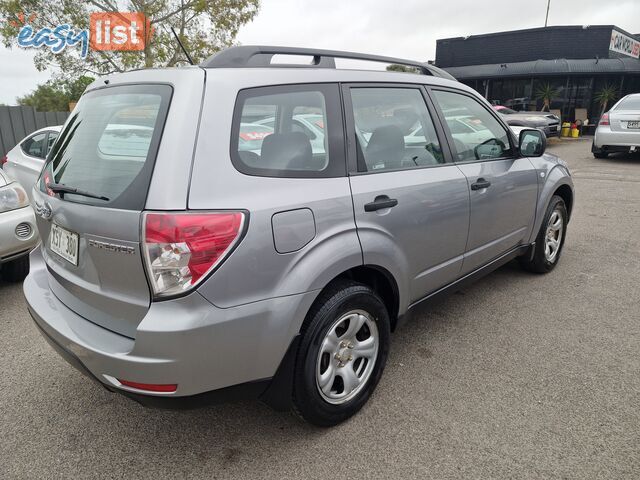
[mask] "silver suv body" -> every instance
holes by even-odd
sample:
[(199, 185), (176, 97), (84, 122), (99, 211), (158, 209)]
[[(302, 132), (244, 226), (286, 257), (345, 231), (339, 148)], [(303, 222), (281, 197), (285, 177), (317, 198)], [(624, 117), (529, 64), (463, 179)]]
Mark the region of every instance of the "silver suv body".
[[(274, 68), (241, 60), (260, 57), (262, 50), (236, 46), (200, 67), (137, 71), (100, 79), (89, 87), (59, 136), (33, 193), (43, 245), (31, 254), (31, 272), (23, 285), (29, 309), (43, 335), (69, 361), (108, 388), (150, 405), (187, 406), (237, 397), (259, 397), (278, 409), (293, 408), (306, 419), (320, 425), (333, 425), (356, 412), (372, 392), (384, 368), (391, 331), (421, 303), (518, 257), (529, 270), (549, 271), (558, 261), (573, 200), (573, 187), (566, 164), (544, 152), (544, 134), (525, 129), (518, 140), (487, 102), (471, 89), (425, 68), (425, 75), (327, 68), (325, 51), (315, 67)], [(465, 119), (487, 135), (457, 138), (447, 127), (447, 118)], [(313, 139), (295, 125), (300, 118), (315, 122)], [(240, 61), (228, 62), (229, 54), (239, 54)], [(273, 132), (263, 130), (266, 118)]]

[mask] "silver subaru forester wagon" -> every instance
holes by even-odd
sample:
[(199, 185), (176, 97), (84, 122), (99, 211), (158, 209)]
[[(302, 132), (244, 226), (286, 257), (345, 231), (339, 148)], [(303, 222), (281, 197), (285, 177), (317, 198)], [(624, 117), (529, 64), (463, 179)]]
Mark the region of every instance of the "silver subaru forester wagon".
[[(524, 128), (518, 138), (480, 95), (433, 66), (399, 59), (330, 51), (245, 46), (226, 49), (199, 66), (131, 72), (100, 78), (86, 90), (51, 151), (32, 194), (43, 244), (31, 254), (31, 271), (23, 285), (28, 307), (41, 333), (66, 360), (109, 389), (151, 406), (188, 407), (237, 398), (259, 398), (278, 410), (292, 409), (312, 424), (330, 427), (350, 417), (369, 399), (383, 372), (390, 345), (390, 334), (417, 306), (518, 258), (526, 270), (550, 272), (559, 260), (574, 199), (572, 179), (564, 161), (545, 153), (544, 133)], [(352, 58), (408, 65), (416, 74), (336, 69), (335, 58)], [(310, 65), (272, 65), (272, 57), (278, 54), (310, 56)]]

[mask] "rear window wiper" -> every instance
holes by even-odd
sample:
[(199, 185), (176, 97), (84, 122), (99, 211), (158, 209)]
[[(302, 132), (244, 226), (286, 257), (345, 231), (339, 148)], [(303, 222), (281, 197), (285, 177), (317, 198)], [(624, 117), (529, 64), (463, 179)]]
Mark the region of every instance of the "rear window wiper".
[(46, 187), (55, 193), (59, 193), (61, 198), (64, 198), (64, 194), (68, 193), (70, 194), (93, 198), (105, 201), (111, 200), (107, 197), (78, 189), (74, 187), (70, 187), (63, 184), (51, 183), (47, 183)]

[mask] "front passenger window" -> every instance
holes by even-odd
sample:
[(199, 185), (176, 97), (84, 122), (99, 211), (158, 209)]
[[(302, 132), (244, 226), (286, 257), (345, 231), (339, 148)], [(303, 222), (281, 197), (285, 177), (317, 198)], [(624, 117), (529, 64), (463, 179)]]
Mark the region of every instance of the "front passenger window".
[(444, 159), (433, 124), (420, 90), (413, 88), (354, 88), (351, 91), (358, 150), (358, 170), (373, 172), (430, 166), (444, 163)]
[(443, 113), (453, 141), (457, 161), (463, 161), (486, 160), (511, 156), (512, 152), (508, 134), (504, 127), (476, 100), (466, 95), (446, 91), (434, 90), (434, 95)]

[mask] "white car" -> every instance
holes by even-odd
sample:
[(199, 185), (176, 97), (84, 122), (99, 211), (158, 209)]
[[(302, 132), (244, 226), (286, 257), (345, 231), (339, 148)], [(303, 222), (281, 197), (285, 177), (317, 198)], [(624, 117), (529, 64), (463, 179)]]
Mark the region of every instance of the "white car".
[(16, 181), (22, 185), (30, 198), (31, 196), (31, 190), (41, 171), (46, 157), (54, 143), (61, 130), (62, 126), (49, 126), (32, 133), (16, 145), (13, 149), (9, 151), (4, 159), (3, 169)]
[(28, 253), (37, 245), (38, 241), (34, 212), (30, 206), (28, 197), (24, 188), (8, 176), (6, 172), (0, 169), (0, 274), (6, 281), (22, 281), (29, 272), (29, 262)]
[(634, 152), (640, 150), (640, 93), (626, 95), (620, 100), (607, 112), (603, 114), (597, 126), (592, 146), (592, 152), (595, 158), (606, 158), (609, 153), (620, 152)]

